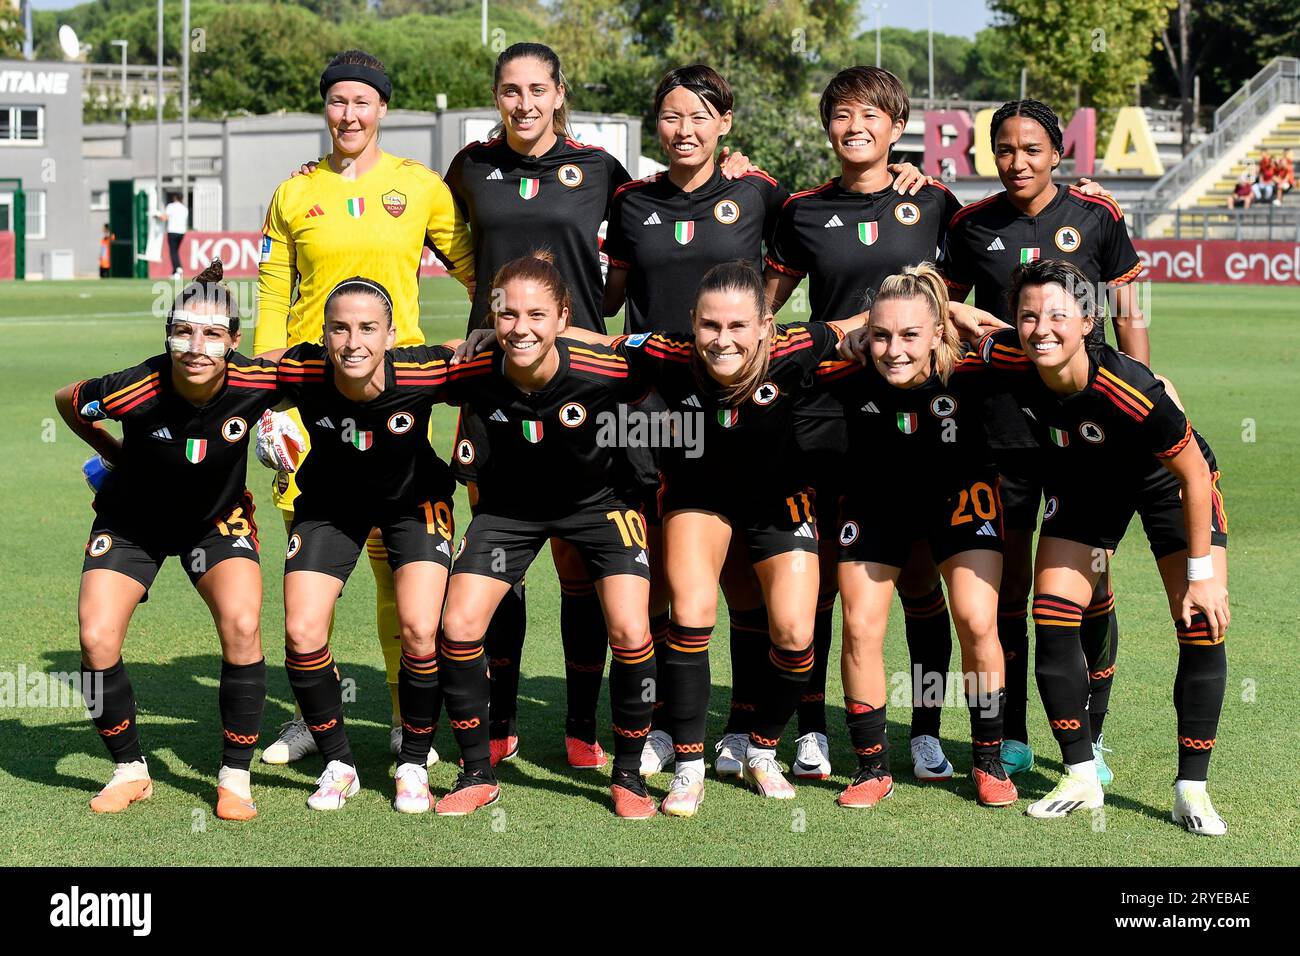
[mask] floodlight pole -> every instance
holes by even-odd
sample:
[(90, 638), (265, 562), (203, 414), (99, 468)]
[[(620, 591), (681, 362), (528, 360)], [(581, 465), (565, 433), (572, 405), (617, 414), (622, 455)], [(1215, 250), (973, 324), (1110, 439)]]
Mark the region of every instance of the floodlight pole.
[(481, 44), (487, 47), (488, 37), (488, 0), (482, 0), (481, 7)]
[(163, 187), (163, 154), (162, 135), (163, 113), (163, 61), (164, 39), (163, 27), (164, 17), (164, 7), (163, 0), (157, 0), (157, 27), (156, 40), (157, 62), (156, 93), (156, 186), (159, 210), (165, 207), (165, 195)]
[(873, 0), (871, 5), (876, 12), (876, 68), (881, 68), (881, 34), (882, 16), (883, 10), (887, 7), (887, 3), (882, 0)]
[(128, 41), (123, 39), (116, 39), (111, 41), (111, 45), (121, 46), (121, 101), (120, 120), (125, 125), (127, 121), (127, 55)]
[(933, 0), (927, 0), (928, 20), (928, 97), (932, 102), (935, 96), (934, 79), (934, 58), (933, 25)]
[[(188, 171), (189, 81), (190, 21), (190, 0), (182, 0), (182, 42), (181, 49), (182, 71), (181, 108), (181, 131), (182, 147), (181, 170), (181, 202), (188, 208), (190, 207)], [(190, 215), (192, 226), (192, 209)]]

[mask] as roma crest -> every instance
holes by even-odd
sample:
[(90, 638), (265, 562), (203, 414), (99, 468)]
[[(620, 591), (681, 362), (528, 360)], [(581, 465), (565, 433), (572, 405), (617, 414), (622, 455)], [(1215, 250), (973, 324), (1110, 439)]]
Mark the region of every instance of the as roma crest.
[(407, 201), (405, 195), (395, 190), (392, 190), (382, 196), (381, 201), (384, 208), (393, 217), (400, 217), (406, 209)]

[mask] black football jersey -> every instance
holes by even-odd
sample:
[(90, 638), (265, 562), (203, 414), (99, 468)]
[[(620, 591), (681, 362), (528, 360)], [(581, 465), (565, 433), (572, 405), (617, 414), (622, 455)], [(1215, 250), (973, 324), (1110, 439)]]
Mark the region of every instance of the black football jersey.
[(284, 398), (296, 406), (309, 435), (311, 447), (297, 474), (301, 512), (341, 509), (382, 509), (449, 495), (455, 486), (446, 463), (438, 459), (428, 440), (430, 409), (435, 402), (446, 400), (450, 350), (442, 346), (417, 346), (392, 349), (385, 354), (385, 390), (370, 402), (356, 402), (339, 393), (325, 347), (306, 343), (289, 349), (280, 360), (278, 381)]
[(468, 326), (471, 330), (486, 325), (494, 275), (503, 264), (541, 249), (549, 250), (572, 295), (572, 324), (604, 334), (605, 324), (602, 316), (603, 286), (598, 233), (616, 189), (631, 178), (621, 164), (601, 148), (561, 138), (545, 154), (535, 157), (522, 155), (511, 149), (504, 137), (470, 144), (455, 155), (445, 179), (470, 228), (475, 252), (476, 290)]
[(477, 420), (475, 428), (464, 429), (453, 453), (460, 466), (473, 467), (478, 489), (478, 511), (528, 521), (558, 519), (590, 506), (608, 503), (625, 507), (634, 483), (627, 457), (607, 430), (618, 417), (620, 404), (642, 398), (648, 387), (616, 349), (558, 338), (559, 370), (540, 391), (522, 392), (505, 374), (503, 354), (495, 344), (454, 369), (451, 374), (452, 400), (460, 404), (462, 416), (473, 415)]
[(667, 483), (716, 493), (720, 490), (736, 501), (760, 500), (797, 491), (799, 459), (794, 443), (794, 413), (805, 384), (819, 364), (833, 356), (840, 337), (836, 329), (824, 323), (776, 326), (768, 374), (750, 397), (734, 407), (720, 403), (720, 387), (704, 371), (697, 375), (692, 366), (693, 341), (661, 333), (643, 333), (619, 339), (615, 345), (630, 367), (648, 377), (666, 404), (678, 436), (660, 454)]
[(691, 192), (684, 192), (670, 180), (666, 171), (624, 184), (614, 194), (604, 248), (611, 268), (626, 269), (625, 331), (635, 333), (652, 329), (676, 336), (691, 335), (691, 313), (700, 281), (712, 266), (729, 261), (746, 261), (761, 275), (764, 243), (770, 244), (787, 193), (768, 174), (756, 169), (737, 179), (726, 179), (717, 167), (709, 181)]
[(130, 520), (144, 519), (183, 534), (228, 515), (244, 492), (248, 441), (263, 413), (279, 401), (275, 363), (234, 353), (230, 356), (224, 386), (207, 405), (195, 406), (174, 391), (171, 356), (161, 353), (130, 369), (81, 382), (74, 388), (73, 401), (77, 416), (86, 423), (110, 419), (122, 422), (122, 451), (95, 499), (96, 511)]
[(1158, 460), (1174, 457), (1194, 437), (1189, 420), (1148, 367), (1108, 346), (1088, 347), (1089, 373), (1086, 387), (1073, 395), (1061, 396), (1046, 387), (1030, 359), (1024, 354), (1016, 330), (1005, 329), (986, 335), (953, 376), (978, 375), (989, 377), (984, 386), (1008, 392), (1022, 409), (1041, 450), (1047, 473), (1072, 483), (1101, 481), (1108, 494), (1129, 492), (1165, 472)]

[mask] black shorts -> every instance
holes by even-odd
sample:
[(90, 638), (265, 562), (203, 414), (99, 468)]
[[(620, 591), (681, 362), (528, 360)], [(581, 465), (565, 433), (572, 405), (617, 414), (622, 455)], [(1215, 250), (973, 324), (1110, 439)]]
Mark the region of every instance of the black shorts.
[(1041, 464), (1041, 450), (1034, 448), (996, 449), (994, 456), (999, 476), (1004, 525), (1007, 530), (1032, 532), (1036, 529), (1040, 507), (1043, 496), (1043, 480)]
[(863, 495), (849, 495), (845, 497), (839, 531), (839, 559), (841, 563), (868, 562), (902, 569), (907, 563), (915, 541), (927, 540), (936, 566), (960, 553), (976, 550), (1003, 551), (1003, 512), (996, 475), (988, 473), (936, 489), (909, 494), (906, 508), (890, 500), (874, 501)]
[[(1157, 560), (1188, 548), (1179, 482), (1162, 468), (1150, 476), (1149, 480), (1132, 492), (1107, 489), (1099, 492), (1095, 484), (1049, 480), (1043, 489), (1046, 496), (1042, 536), (1060, 538), (1111, 551), (1116, 551), (1135, 513), (1139, 515), (1153, 555)], [(1220, 473), (1213, 455), (1202, 441), (1202, 448), (1211, 472), (1211, 545), (1227, 547), (1227, 520), (1222, 492), (1219, 487)]]
[(347, 581), (372, 530), (377, 528), (382, 538), (390, 568), (394, 570), (406, 564), (421, 561), (431, 561), (445, 568), (450, 568), (454, 523), (451, 498), (447, 497), (428, 500), (406, 509), (398, 509), (386, 514), (370, 514), (354, 517), (324, 516), (317, 510), (300, 502), (290, 526), (284, 573), (296, 571), (316, 571)]
[(135, 522), (107, 513), (97, 514), (85, 548), (83, 571), (106, 569), (122, 573), (142, 584), (147, 592), (167, 556), (177, 556), (193, 584), (215, 565), (229, 558), (242, 557), (258, 562), (260, 550), (252, 496), (246, 489), (239, 501), (224, 518), (207, 527), (172, 538), (161, 538), (155, 533), (138, 529)]
[(650, 572), (645, 524), (641, 512), (622, 503), (607, 503), (585, 507), (573, 514), (545, 521), (529, 521), (483, 512), (475, 514), (456, 551), (453, 574), (468, 573), (490, 577), (514, 585), (523, 579), (527, 570), (549, 539), (561, 539), (574, 546), (585, 564), (592, 580), (618, 575), (635, 575), (649, 580)]
[[(801, 482), (807, 486), (813, 498), (817, 513), (825, 527), (838, 527), (841, 505), (845, 496), (851, 489), (849, 479), (849, 459), (844, 450), (847, 446), (846, 440), (837, 450), (821, 450), (801, 454), (799, 466)], [(829, 421), (833, 424), (843, 426), (843, 422)]]
[(811, 490), (799, 491), (784, 497), (777, 493), (762, 499), (722, 499), (715, 489), (699, 490), (675, 485), (670, 481), (665, 484), (663, 499), (663, 515), (678, 511), (701, 511), (715, 513), (727, 520), (733, 531), (744, 535), (749, 562), (753, 564), (781, 554), (796, 552), (817, 553), (819, 541), (815, 503)]

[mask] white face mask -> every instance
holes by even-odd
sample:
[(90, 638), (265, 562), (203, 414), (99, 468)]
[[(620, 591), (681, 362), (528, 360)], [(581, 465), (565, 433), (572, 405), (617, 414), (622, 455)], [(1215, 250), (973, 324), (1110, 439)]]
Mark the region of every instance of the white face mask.
[(176, 310), (169, 325), (186, 324), (191, 327), (190, 335), (168, 335), (166, 339), (167, 350), (173, 354), (198, 353), (216, 359), (224, 357), (232, 347), (223, 342), (208, 340), (205, 331), (210, 327), (222, 328), (228, 331), (230, 326), (230, 319), (224, 315)]

